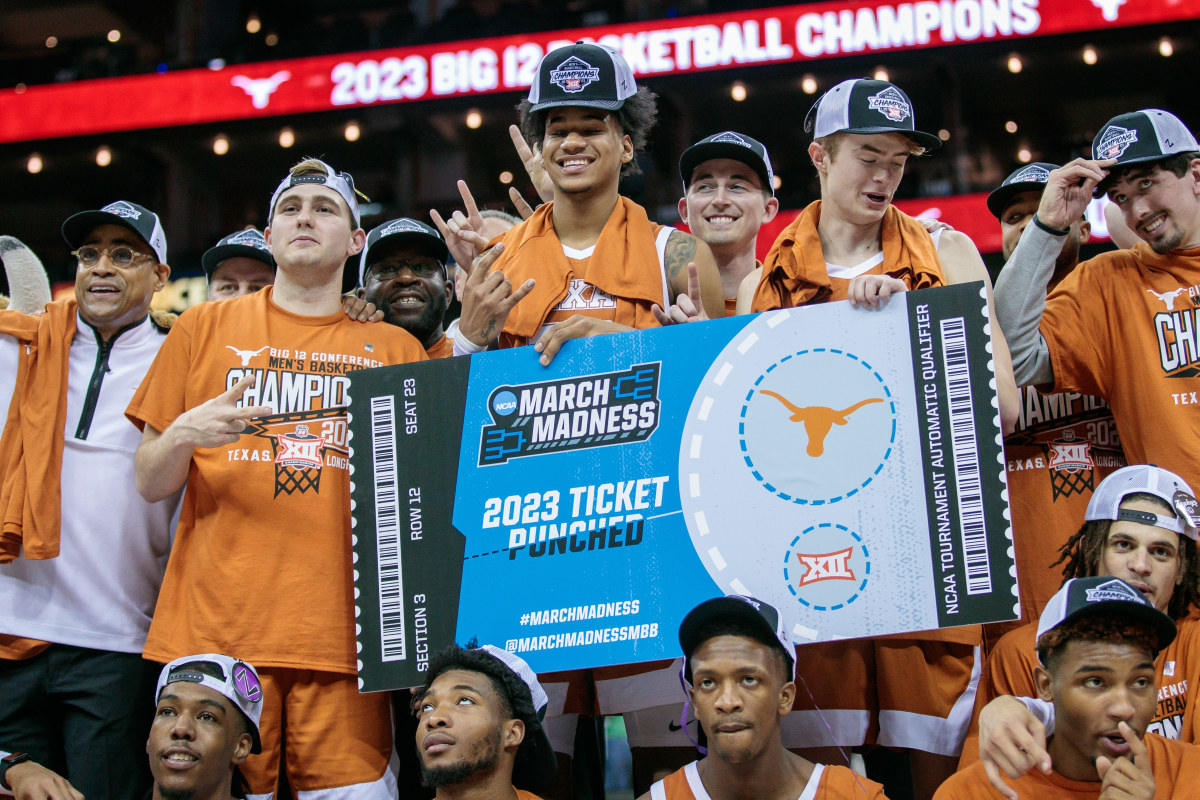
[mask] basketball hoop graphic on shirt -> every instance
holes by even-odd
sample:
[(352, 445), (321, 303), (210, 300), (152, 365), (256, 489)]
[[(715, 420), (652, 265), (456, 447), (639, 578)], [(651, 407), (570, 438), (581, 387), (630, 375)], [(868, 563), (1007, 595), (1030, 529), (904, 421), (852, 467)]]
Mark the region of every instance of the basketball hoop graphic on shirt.
[(1091, 443), (1086, 439), (1076, 438), (1074, 431), (1067, 428), (1060, 439), (1050, 441), (1043, 444), (1051, 477), (1053, 499), (1093, 490), (1095, 464), (1091, 454)]
[(293, 433), (289, 435), (280, 435), (272, 439), (276, 467), (275, 496), (279, 495), (281, 491), (290, 494), (296, 491), (304, 492), (311, 489), (319, 491), (319, 486), (325, 446), (324, 438), (310, 434), (307, 425), (301, 424), (296, 426)]

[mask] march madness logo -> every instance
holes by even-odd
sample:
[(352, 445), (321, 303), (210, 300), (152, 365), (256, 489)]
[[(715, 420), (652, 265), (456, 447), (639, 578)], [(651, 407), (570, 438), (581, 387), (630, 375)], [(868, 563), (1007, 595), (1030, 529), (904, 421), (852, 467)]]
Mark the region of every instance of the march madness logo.
[(478, 464), (482, 466), (505, 463), (510, 459), (547, 453), (629, 443), (648, 439), (658, 425), (661, 405), (659, 399), (660, 362), (634, 366), (624, 371), (497, 388), (489, 397), (488, 406), (493, 422), (482, 429)]
[(843, 608), (859, 599), (868, 586), (871, 565), (869, 552), (860, 534), (842, 525), (822, 523), (807, 528), (792, 540), (783, 558), (783, 574), (788, 590), (799, 604), (814, 611), (835, 611)]
[(550, 71), (550, 81), (568, 93), (579, 93), (590, 84), (599, 80), (599, 70), (576, 56), (572, 56), (563, 62), (555, 69)]

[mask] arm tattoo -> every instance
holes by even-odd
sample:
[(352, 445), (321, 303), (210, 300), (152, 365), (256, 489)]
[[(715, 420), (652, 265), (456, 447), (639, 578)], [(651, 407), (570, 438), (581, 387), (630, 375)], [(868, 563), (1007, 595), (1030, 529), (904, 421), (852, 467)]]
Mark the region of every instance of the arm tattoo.
[(670, 235), (665, 248), (664, 258), (669, 282), (673, 291), (678, 295), (677, 280), (682, 279), (686, 287), (686, 268), (688, 263), (695, 260), (695, 255), (697, 247), (694, 236), (677, 232)]

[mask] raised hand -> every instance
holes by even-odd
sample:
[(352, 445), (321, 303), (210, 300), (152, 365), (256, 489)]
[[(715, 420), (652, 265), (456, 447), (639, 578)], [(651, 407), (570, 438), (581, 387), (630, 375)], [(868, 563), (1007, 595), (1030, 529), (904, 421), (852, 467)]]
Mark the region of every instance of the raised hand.
[(979, 716), (979, 744), (980, 758), (989, 781), (1008, 800), (1018, 800), (1018, 794), (1000, 777), (1002, 773), (1015, 781), (1035, 766), (1047, 775), (1051, 769), (1051, 759), (1045, 748), (1045, 728), (1021, 702), (1010, 696), (1002, 696), (988, 703)]
[(434, 209), (429, 210), (431, 218), (442, 235), (456, 264), (462, 266), (471, 265), (487, 245), (488, 239), (482, 234), (483, 221), (473, 197), (465, 181), (459, 179), (457, 186), (463, 201), (466, 213), (456, 210), (447, 221)]
[(1037, 212), (1037, 218), (1046, 226), (1063, 230), (1082, 217), (1087, 206), (1092, 199), (1093, 189), (1108, 175), (1108, 168), (1116, 164), (1116, 160), (1091, 160), (1078, 158), (1050, 172)]
[(492, 265), (504, 250), (504, 243), (499, 243), (474, 260), (469, 273), (463, 285), (462, 298), (462, 313), (460, 317), (458, 335), (477, 347), (491, 344), (496, 342), (511, 309), (533, 290), (536, 282), (531, 278), (514, 291), (511, 282), (501, 270), (489, 272)]
[(255, 375), (246, 375), (224, 393), (181, 414), (170, 427), (177, 440), (193, 447), (218, 447), (236, 442), (249, 423), (251, 419), (273, 413), (271, 406), (250, 406), (238, 407), (237, 403), (241, 400), (247, 389), (255, 384)]
[(1155, 784), (1147, 749), (1144, 743), (1126, 722), (1122, 721), (1118, 724), (1118, 732), (1124, 737), (1130, 748), (1129, 755), (1117, 758), (1114, 762), (1103, 756), (1096, 758), (1096, 768), (1102, 782), (1099, 800), (1149, 800), (1155, 795)]
[(510, 137), (516, 150), (533, 185), (542, 202), (548, 202), (554, 199), (554, 186), (544, 166), (541, 153), (533, 151), (523, 137), (518, 125), (510, 125), (509, 129)]
[(707, 320), (709, 319), (701, 301), (701, 293), (698, 268), (695, 262), (689, 262), (687, 266), (688, 274), (687, 293), (677, 297), (677, 302), (664, 311), (658, 304), (653, 304), (651, 310), (657, 320), (662, 326)]

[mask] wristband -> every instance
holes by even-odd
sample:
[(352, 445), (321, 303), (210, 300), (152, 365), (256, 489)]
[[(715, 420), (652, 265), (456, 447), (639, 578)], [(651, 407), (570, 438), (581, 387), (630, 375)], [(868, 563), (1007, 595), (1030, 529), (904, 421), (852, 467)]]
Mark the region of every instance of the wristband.
[(9, 768), (18, 764), (30, 761), (32, 757), (30, 754), (21, 752), (14, 752), (0, 759), (0, 786), (11, 792), (12, 788), (7, 782), (6, 778)]
[(462, 355), (469, 355), (482, 352), (488, 349), (488, 344), (476, 345), (459, 332), (461, 334), (453, 339), (453, 355), (457, 356)]
[(1050, 226), (1040, 219), (1035, 213), (1033, 220), (1036, 225), (1047, 233), (1058, 236), (1066, 236), (1070, 231), (1070, 229), (1058, 229)]

